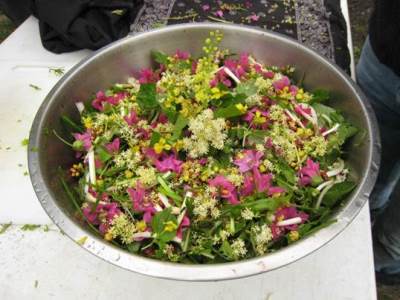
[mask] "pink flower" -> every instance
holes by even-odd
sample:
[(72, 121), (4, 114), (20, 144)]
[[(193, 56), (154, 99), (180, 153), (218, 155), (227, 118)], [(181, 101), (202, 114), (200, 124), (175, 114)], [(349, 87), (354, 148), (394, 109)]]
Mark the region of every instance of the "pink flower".
[(282, 78), (277, 80), (272, 83), (273, 87), (277, 90), (282, 90), (286, 87), (289, 87), (290, 85), (290, 81), (288, 77), (286, 76), (282, 76)]
[(157, 170), (163, 173), (168, 171), (172, 171), (176, 173), (180, 173), (182, 169), (182, 166), (183, 162), (179, 160), (176, 159), (174, 154), (171, 154), (171, 155), (161, 160), (157, 159), (155, 162), (155, 167), (156, 165)]
[(110, 96), (106, 96), (104, 92), (100, 91), (96, 94), (96, 98), (92, 101), (92, 106), (96, 109), (100, 111), (103, 111), (104, 109), (104, 104), (107, 103), (111, 104), (112, 105), (116, 105), (122, 100), (127, 97), (127, 94), (125, 93), (118, 93), (114, 95)]
[(185, 51), (180, 51), (182, 50), (177, 49), (175, 55), (176, 58), (181, 60), (185, 60), (189, 59), (190, 55), (189, 52)]
[(185, 215), (182, 220), (178, 228), (176, 236), (180, 239), (182, 239), (183, 235), (183, 229), (189, 227), (190, 225), (190, 219)]
[(218, 83), (222, 83), (223, 84), (227, 87), (231, 87), (232, 84), (230, 80), (224, 70), (218, 70), (220, 71), (216, 72), (215, 76), (209, 83), (211, 87), (214, 87), (218, 85)]
[(77, 141), (79, 141), (83, 144), (81, 144), (86, 151), (89, 151), (92, 146), (91, 136), (91, 132), (89, 131), (87, 131), (82, 134), (78, 133), (73, 133), (73, 135), (76, 140)]
[(242, 172), (243, 173), (248, 171), (254, 168), (255, 166), (257, 169), (260, 164), (260, 160), (263, 155), (263, 153), (259, 151), (253, 150), (244, 150), (243, 153), (239, 154), (239, 159), (238, 157), (235, 161), (234, 159), (234, 164), (238, 166), (241, 173)]
[(260, 16), (257, 15), (253, 13), (253, 14), (248, 17), (248, 19), (255, 22), (259, 20)]
[(306, 162), (306, 165), (300, 169), (298, 173), (299, 179), (299, 184), (302, 186), (306, 186), (311, 184), (314, 185), (318, 185), (322, 180), (320, 173), (320, 168), (319, 163), (315, 163), (314, 161), (309, 158), (308, 158)]
[(240, 194), (245, 197), (251, 195), (254, 191), (255, 187), (254, 180), (252, 175), (247, 175), (244, 179), (243, 185), (241, 191), (240, 189)]
[(210, 5), (206, 4), (204, 5), (202, 5), (202, 10), (204, 11), (208, 11), (210, 9)]
[(115, 138), (112, 142), (105, 145), (105, 147), (110, 154), (114, 154), (118, 153), (120, 146), (120, 140), (119, 138)]
[(261, 174), (261, 172), (257, 169), (259, 168), (253, 168), (254, 183), (256, 188), (258, 192), (263, 192), (270, 188), (272, 179), (272, 174)]
[(139, 118), (137, 116), (136, 112), (133, 110), (132, 110), (129, 115), (125, 116), (124, 119), (130, 127), (131, 126), (134, 124), (137, 124), (139, 120)]
[(246, 115), (242, 119), (249, 123), (251, 128), (256, 128), (258, 127), (264, 130), (268, 128), (269, 123), (267, 118), (270, 114), (266, 111), (259, 110), (259, 109), (255, 107), (246, 113)]
[(143, 216), (143, 220), (147, 223), (150, 223), (154, 214), (157, 212), (151, 203), (144, 203), (145, 195), (146, 197), (146, 192), (144, 188), (140, 182), (137, 182), (137, 184), (136, 189), (128, 188), (127, 191), (132, 201), (133, 207), (134, 210), (140, 212), (144, 212)]
[(234, 185), (223, 176), (222, 175), (218, 175), (213, 179), (208, 182), (210, 186), (218, 188), (220, 196), (223, 198), (227, 199), (232, 205), (235, 205), (240, 203), (237, 197), (237, 194)]
[(286, 233), (284, 232), (296, 230), (298, 229), (298, 224), (289, 225), (285, 226), (278, 226), (277, 223), (284, 220), (293, 218), (300, 217), (301, 221), (301, 224), (307, 221), (309, 216), (306, 213), (297, 211), (298, 210), (294, 207), (282, 207), (275, 212), (275, 221), (271, 224), (271, 228), (272, 234), (274, 239), (276, 239)]
[(222, 10), (218, 10), (214, 13), (215, 15), (216, 16), (222, 18), (224, 14)]
[(154, 72), (150, 69), (146, 68), (147, 69), (142, 69), (139, 73), (139, 83), (141, 84), (152, 83), (156, 83), (159, 79), (159, 74)]
[(115, 217), (121, 213), (121, 211), (118, 207), (118, 203), (112, 202), (114, 203), (109, 203), (103, 204), (99, 203), (94, 211), (93, 210), (92, 206), (87, 206), (82, 209), (82, 212), (89, 223), (93, 225), (99, 225), (99, 229), (102, 234), (106, 233), (112, 221)]
[(277, 186), (272, 186), (272, 174), (270, 173), (266, 174), (262, 174), (257, 168), (253, 168), (252, 175), (248, 174), (244, 179), (244, 183), (240, 192), (242, 196), (246, 196), (251, 195), (255, 191), (259, 192), (259, 193), (263, 192), (267, 192), (269, 197), (277, 193), (282, 193), (286, 190)]
[(311, 115), (311, 108), (303, 107), (303, 106), (299, 104), (300, 105), (296, 105), (294, 110), (295, 110), (296, 113), (301, 116), (308, 115), (312, 116)]

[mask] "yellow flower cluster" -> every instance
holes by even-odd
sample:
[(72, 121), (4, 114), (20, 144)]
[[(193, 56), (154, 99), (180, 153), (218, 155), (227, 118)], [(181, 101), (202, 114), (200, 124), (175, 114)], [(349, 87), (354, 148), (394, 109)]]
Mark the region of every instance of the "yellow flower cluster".
[(141, 166), (136, 170), (136, 174), (139, 176), (138, 180), (143, 184), (147, 186), (151, 186), (157, 183), (157, 181), (156, 170), (152, 167), (145, 167)]

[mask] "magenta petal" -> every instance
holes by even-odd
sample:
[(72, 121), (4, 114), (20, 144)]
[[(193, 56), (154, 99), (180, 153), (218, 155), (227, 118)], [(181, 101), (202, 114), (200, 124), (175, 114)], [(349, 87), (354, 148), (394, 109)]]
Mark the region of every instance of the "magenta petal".
[(278, 80), (277, 80), (272, 83), (275, 89), (278, 90), (282, 90), (286, 87), (289, 87), (290, 83), (290, 81), (288, 77), (286, 76), (282, 76), (282, 78)]
[(105, 145), (105, 147), (109, 153), (114, 154), (114, 153), (118, 153), (120, 145), (120, 140), (119, 138), (115, 138), (112, 142)]
[(255, 188), (254, 181), (252, 177), (252, 176), (249, 175), (245, 177), (244, 180), (242, 188), (240, 192), (242, 196), (247, 196), (253, 193), (253, 192)]

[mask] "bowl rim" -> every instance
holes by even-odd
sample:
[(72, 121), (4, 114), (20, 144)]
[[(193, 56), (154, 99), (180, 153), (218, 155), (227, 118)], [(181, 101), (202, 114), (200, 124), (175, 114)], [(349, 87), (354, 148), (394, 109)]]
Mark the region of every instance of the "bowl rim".
[[(244, 25), (211, 23), (206, 22), (202, 23), (188, 23), (173, 25), (129, 36), (112, 43), (96, 51), (73, 66), (56, 84), (50, 91), (38, 110), (32, 125), (29, 138), (29, 149), (38, 149), (45, 115), (57, 93), (71, 77), (104, 52), (133, 41), (151, 37), (168, 32), (193, 29), (238, 31), (267, 37), (281, 41), (297, 48), (315, 57), (321, 63), (328, 65), (349, 87), (357, 98), (363, 111), (367, 118), (369, 145), (368, 167), (365, 174), (354, 192), (353, 199), (342, 208), (337, 217), (337, 221), (329, 226), (320, 230), (296, 243), (264, 256), (234, 262), (200, 265), (190, 265), (161, 261), (130, 253), (105, 241), (88, 230), (84, 229), (68, 217), (52, 198), (51, 190), (44, 181), (41, 170), (38, 151), (28, 151), (28, 164), (31, 181), (36, 194), (43, 208), (55, 224), (70, 238), (92, 254), (119, 267), (142, 274), (160, 278), (187, 281), (214, 281), (240, 278), (258, 274), (285, 266), (312, 253), (332, 240), (348, 226), (367, 202), (377, 177), (379, 165), (380, 139), (376, 118), (371, 106), (363, 93), (343, 70), (310, 48), (285, 35)], [(82, 245), (76, 241), (83, 237), (88, 237)]]

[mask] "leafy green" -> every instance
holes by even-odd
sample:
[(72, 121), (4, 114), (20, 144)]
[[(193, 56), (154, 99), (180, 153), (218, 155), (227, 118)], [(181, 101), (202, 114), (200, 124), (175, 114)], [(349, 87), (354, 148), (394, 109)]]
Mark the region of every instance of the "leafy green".
[(249, 97), (257, 93), (258, 89), (256, 85), (254, 80), (250, 80), (248, 81), (239, 83), (236, 87), (235, 90), (236, 94), (242, 94), (246, 96), (247, 97)]
[(103, 147), (100, 146), (95, 148), (95, 152), (100, 160), (103, 162), (107, 162), (108, 160), (112, 158), (112, 154), (111, 156), (108, 151)]
[(184, 128), (188, 125), (189, 121), (188, 119), (181, 114), (179, 114), (174, 126), (172, 137), (172, 140), (176, 140), (180, 138), (181, 135)]
[[(168, 242), (172, 240), (176, 236), (177, 226), (177, 220), (175, 216), (171, 212), (171, 208), (168, 208), (156, 213), (153, 218), (151, 223), (155, 240), (160, 244), (163, 245)], [(171, 230), (165, 230), (169, 224), (173, 224), (170, 226)]]
[(224, 240), (220, 248), (220, 250), (223, 254), (228, 260), (234, 260), (234, 254), (233, 250), (231, 246), (227, 240)]
[(5, 233), (8, 228), (12, 225), (12, 222), (10, 222), (6, 224), (2, 224), (0, 231), (0, 235), (1, 234)]
[(351, 181), (345, 181), (336, 184), (330, 189), (328, 191), (325, 195), (322, 201), (322, 204), (328, 207), (332, 207), (334, 206), (347, 195), (356, 187), (355, 183)]
[(152, 147), (160, 140), (161, 136), (162, 135), (158, 132), (154, 131), (152, 134), (150, 142), (150, 146)]
[(37, 229), (40, 228), (40, 225), (34, 224), (26, 224), (22, 226), (21, 229), (23, 231), (32, 231)]
[(235, 106), (237, 105), (230, 105), (230, 106), (217, 109), (214, 113), (214, 117), (217, 118), (223, 118), (228, 119), (230, 118), (239, 116), (244, 114), (245, 112), (240, 110)]
[(160, 51), (152, 50), (151, 53), (152, 58), (158, 63), (160, 64), (167, 65), (169, 63), (168, 59), (168, 55)]
[(312, 101), (315, 102), (324, 102), (328, 100), (329, 100), (330, 96), (330, 92), (324, 89), (315, 89), (312, 93)]
[(155, 83), (148, 83), (146, 84), (141, 84), (137, 97), (137, 102), (142, 110), (149, 110), (157, 108), (159, 105), (156, 95), (156, 87)]
[(82, 133), (84, 130), (83, 126), (79, 125), (67, 116), (66, 115), (62, 115), (61, 117), (61, 121), (65, 128), (71, 131), (73, 131), (77, 132)]

